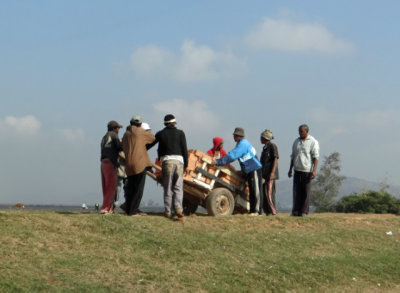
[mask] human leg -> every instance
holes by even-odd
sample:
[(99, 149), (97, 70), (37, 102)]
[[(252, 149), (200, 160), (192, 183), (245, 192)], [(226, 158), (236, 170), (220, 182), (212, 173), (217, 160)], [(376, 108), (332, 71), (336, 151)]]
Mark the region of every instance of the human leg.
[(139, 208), (143, 195), (143, 194), (145, 183), (146, 176), (145, 171), (142, 172), (129, 177), (131, 177), (131, 179), (129, 199), (126, 206), (126, 211), (128, 215), (138, 214), (140, 212)]
[(303, 182), (302, 199), (300, 207), (300, 213), (301, 216), (308, 215), (309, 211), (309, 205), (311, 193), (311, 173), (305, 173), (303, 177)]
[(276, 214), (275, 201), (275, 180), (270, 180), (265, 182), (266, 203), (266, 213), (269, 214), (275, 215)]
[(302, 187), (301, 184), (301, 172), (294, 171), (293, 186), (293, 201), (292, 216), (298, 216), (302, 215), (301, 214), (300, 208)]
[(256, 195), (255, 183), (254, 176), (254, 172), (250, 172), (250, 173), (246, 175), (247, 182), (249, 187), (249, 195), (250, 205), (250, 209), (249, 213), (256, 213), (256, 206), (257, 202)]
[(175, 161), (174, 163), (176, 167), (175, 170), (173, 180), (173, 187), (172, 185), (173, 197), (174, 205), (176, 213), (178, 216), (183, 215), (183, 209), (182, 205), (183, 199), (183, 165), (180, 161)]
[(117, 183), (117, 170), (110, 160), (104, 158), (101, 162), (102, 185), (103, 193), (103, 203), (100, 211), (104, 211), (108, 212), (112, 210), (112, 206), (115, 195)]
[(164, 161), (162, 164), (162, 182), (164, 194), (163, 193), (164, 199), (164, 203), (165, 211), (166, 215), (171, 215), (171, 209), (173, 193), (172, 189), (173, 185), (173, 177), (175, 168), (174, 164), (170, 161)]

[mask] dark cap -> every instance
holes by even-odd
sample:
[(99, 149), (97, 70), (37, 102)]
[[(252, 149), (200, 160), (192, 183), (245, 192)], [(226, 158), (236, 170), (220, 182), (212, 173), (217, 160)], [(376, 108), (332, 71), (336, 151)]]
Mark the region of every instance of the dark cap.
[(164, 124), (166, 124), (176, 122), (175, 116), (171, 114), (167, 114), (164, 118)]
[(108, 130), (112, 130), (116, 128), (120, 128), (124, 127), (117, 122), (113, 120), (109, 122), (108, 122), (107, 126)]
[(243, 137), (245, 136), (244, 129), (239, 127), (235, 128), (233, 135), (235, 135)]

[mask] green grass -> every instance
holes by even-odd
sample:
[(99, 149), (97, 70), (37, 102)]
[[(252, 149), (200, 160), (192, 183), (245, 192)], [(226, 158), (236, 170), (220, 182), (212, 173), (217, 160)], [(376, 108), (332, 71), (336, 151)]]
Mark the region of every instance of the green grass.
[[(202, 215), (187, 217), (184, 222), (172, 221), (158, 215), (151, 215), (140, 217), (128, 217), (121, 215), (104, 216), (92, 213), (64, 213), (47, 211), (3, 210), (0, 214), (0, 255), (1, 259), (0, 274), (0, 292), (206, 292), (344, 292), (371, 292), (376, 291), (395, 292), (400, 290), (400, 217), (391, 215), (317, 214), (304, 218), (296, 218), (283, 214), (274, 217), (237, 215), (224, 218), (207, 217)], [(385, 235), (387, 231), (393, 231), (393, 236)]]

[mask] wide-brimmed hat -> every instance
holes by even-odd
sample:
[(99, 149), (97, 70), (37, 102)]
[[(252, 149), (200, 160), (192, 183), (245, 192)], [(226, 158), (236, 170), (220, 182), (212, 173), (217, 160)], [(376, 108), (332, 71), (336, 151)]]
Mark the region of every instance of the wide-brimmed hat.
[(116, 128), (120, 128), (124, 127), (117, 122), (113, 120), (111, 121), (109, 121), (107, 125), (108, 130), (112, 130)]
[(239, 136), (244, 137), (245, 135), (244, 129), (239, 127), (236, 127), (234, 131), (233, 135), (235, 135)]
[(261, 137), (267, 140), (271, 141), (274, 137), (272, 131), (268, 129), (267, 129), (261, 133)]

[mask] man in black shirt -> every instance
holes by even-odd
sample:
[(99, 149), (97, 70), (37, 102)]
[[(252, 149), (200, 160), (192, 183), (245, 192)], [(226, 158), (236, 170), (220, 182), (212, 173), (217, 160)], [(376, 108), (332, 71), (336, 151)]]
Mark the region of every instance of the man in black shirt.
[(184, 216), (182, 207), (183, 193), (183, 174), (188, 164), (188, 156), (186, 138), (184, 132), (176, 128), (176, 118), (171, 114), (169, 114), (164, 117), (164, 122), (165, 128), (155, 134), (156, 140), (148, 147), (150, 148), (159, 142), (158, 151), (158, 157), (162, 163), (162, 183), (164, 191), (164, 196), (165, 216), (169, 218), (171, 215), (171, 207), (173, 202), (176, 214), (182, 220)]

